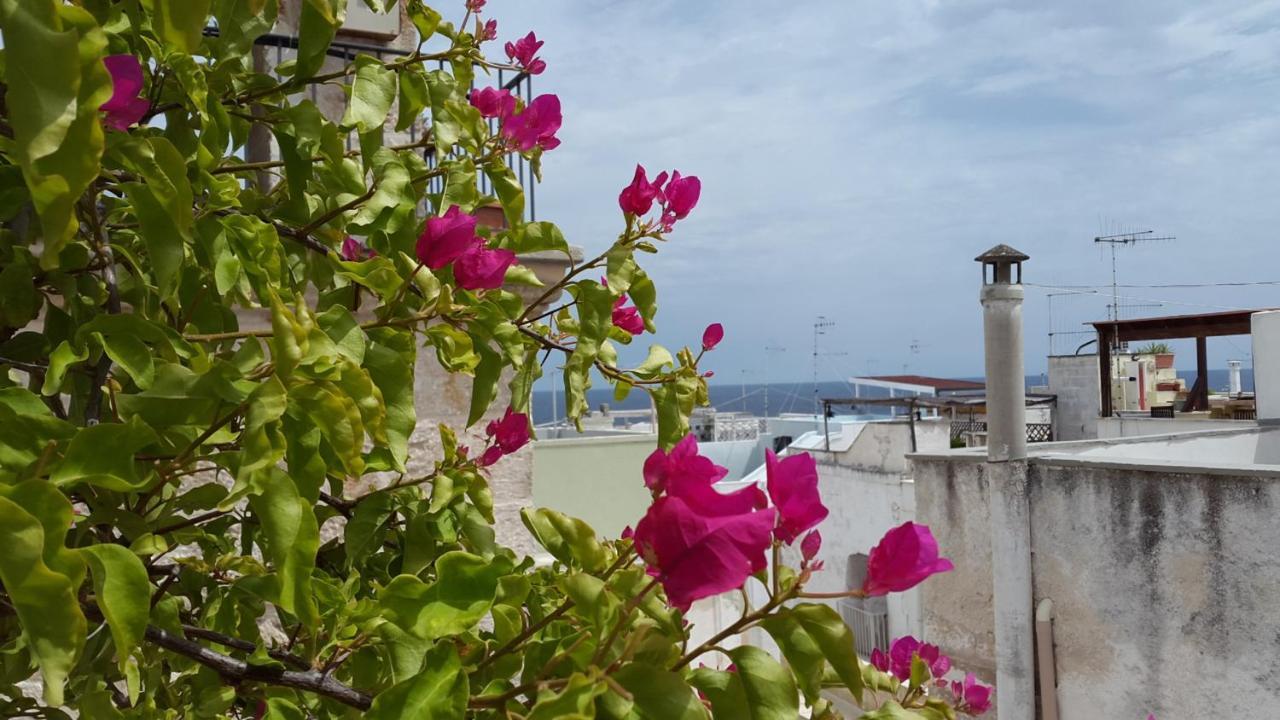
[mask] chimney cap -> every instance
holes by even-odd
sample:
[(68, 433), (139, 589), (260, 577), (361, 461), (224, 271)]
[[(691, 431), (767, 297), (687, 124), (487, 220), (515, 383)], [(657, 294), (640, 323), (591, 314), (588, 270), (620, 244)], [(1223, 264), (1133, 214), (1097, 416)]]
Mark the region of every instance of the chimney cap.
[(976, 257), (974, 261), (985, 263), (1014, 262), (1022, 262), (1028, 260), (1029, 256), (1014, 248), (1006, 244), (998, 244), (982, 254)]

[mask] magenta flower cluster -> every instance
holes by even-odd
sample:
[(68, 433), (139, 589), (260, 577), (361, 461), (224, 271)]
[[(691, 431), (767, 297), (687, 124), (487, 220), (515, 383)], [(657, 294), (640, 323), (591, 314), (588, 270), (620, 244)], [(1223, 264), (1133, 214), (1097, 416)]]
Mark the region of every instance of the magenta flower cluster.
[(452, 205), (443, 216), (429, 218), (416, 244), (416, 254), (422, 265), (436, 271), (452, 264), (455, 279), (459, 287), (469, 290), (494, 289), (501, 287), (507, 270), (516, 262), (516, 254), (510, 250), (489, 248), (476, 232), (477, 218)]
[(657, 226), (664, 232), (670, 232), (676, 222), (688, 216), (700, 199), (701, 181), (695, 176), (682, 176), (678, 170), (668, 173), (664, 170), (653, 181), (649, 181), (644, 167), (638, 164), (632, 182), (619, 194), (619, 206), (628, 217), (643, 217), (650, 212), (656, 201), (662, 209)]
[(516, 412), (508, 406), (502, 418), (490, 422), (486, 427), (486, 435), (490, 444), (480, 458), (479, 465), (486, 467), (494, 464), (504, 456), (516, 452), (528, 442), (530, 438), (528, 415)]
[(956, 710), (972, 715), (981, 715), (991, 708), (992, 687), (979, 682), (973, 673), (967, 673), (963, 680), (947, 681), (945, 677), (952, 667), (951, 659), (935, 645), (922, 643), (912, 636), (904, 636), (893, 641), (887, 654), (877, 648), (871, 653), (870, 664), (880, 671), (891, 674), (903, 683), (910, 683), (914, 660), (918, 658), (928, 670), (929, 677), (925, 679), (925, 685), (930, 681), (939, 688), (949, 689), (956, 704)]
[(112, 79), (112, 96), (98, 108), (104, 113), (104, 125), (118, 131), (125, 131), (144, 117), (151, 107), (149, 101), (140, 96), (144, 83), (142, 68), (138, 58), (132, 55), (123, 54), (107, 56), (102, 60)]

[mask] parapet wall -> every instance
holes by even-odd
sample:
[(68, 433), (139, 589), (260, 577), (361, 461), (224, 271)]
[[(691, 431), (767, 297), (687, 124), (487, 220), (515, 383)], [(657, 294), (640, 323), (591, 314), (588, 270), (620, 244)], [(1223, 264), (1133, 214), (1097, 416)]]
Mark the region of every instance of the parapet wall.
[[(1054, 458), (1032, 458), (1028, 473), (1033, 555), (1034, 599), (1052, 598), (1055, 609), (1056, 656), (1062, 719), (1141, 718), (1152, 712), (1162, 720), (1245, 716), (1280, 700), (1280, 569), (1275, 548), (1280, 547), (1280, 525), (1275, 519), (1280, 502), (1280, 472), (1265, 469), (1203, 472), (1170, 472), (1157, 466), (1101, 462), (1093, 464)], [(925, 638), (951, 652), (959, 665), (979, 668), (993, 678), (990, 535), (984, 464), (969, 458), (916, 458), (918, 520), (932, 527), (946, 556), (954, 560), (957, 571), (926, 581), (922, 595)]]

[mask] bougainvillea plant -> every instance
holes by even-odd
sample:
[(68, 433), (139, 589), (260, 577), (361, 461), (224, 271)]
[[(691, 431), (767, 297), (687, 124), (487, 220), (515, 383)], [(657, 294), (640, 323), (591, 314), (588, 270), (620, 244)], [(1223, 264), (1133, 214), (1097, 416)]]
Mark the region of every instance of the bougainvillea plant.
[[(920, 688), (881, 699), (877, 689), (898, 681), (855, 656), (852, 634), (832, 608), (806, 593), (825, 515), (809, 457), (769, 458), (767, 486), (724, 496), (711, 486), (724, 474), (686, 438), (690, 410), (707, 399), (700, 358), (722, 341), (723, 327), (709, 326), (698, 351), (653, 348), (638, 368), (619, 367), (616, 348), (656, 329), (656, 291), (636, 259), (656, 250), (699, 203), (700, 181), (673, 171), (650, 179), (641, 167), (621, 194), (618, 238), (547, 286), (519, 261), (523, 253), (570, 250), (555, 224), (525, 221), (525, 192), (507, 161), (519, 154), (539, 177), (543, 155), (557, 148), (562, 109), (553, 94), (521, 99), (490, 81), (494, 70), (550, 72), (535, 34), (513, 35), (496, 62), (482, 52), (500, 33), (481, 0), (459, 3), (457, 25), (418, 0), (367, 2), (375, 12), (403, 12), (421, 38), (418, 50), (390, 61), (359, 53), (339, 64), (325, 58), (346, 11), (346, 0), (301, 0), (296, 53), (265, 69), (253, 45), (276, 24), (277, 0), (0, 0), (0, 94), (0, 712), (4, 717), (85, 718), (796, 718), (803, 701), (816, 717), (838, 717), (824, 688), (878, 706), (868, 717), (947, 718), (976, 706), (962, 680), (958, 704)], [(522, 518), (546, 559), (529, 558), (495, 542), (488, 473), (528, 442), (530, 390), (548, 361), (563, 368), (567, 415), (582, 416), (591, 379), (650, 394), (658, 410), (660, 447), (643, 471), (655, 501), (626, 539), (601, 540), (585, 523), (546, 509), (527, 509)], [(440, 425), (438, 454), (408, 467), (417, 354), (469, 380), (471, 436)], [(872, 552), (869, 583), (849, 596), (902, 591), (949, 567), (926, 529), (903, 526)], [(696, 645), (685, 612), (693, 602), (759, 583), (769, 599)], [(345, 113), (331, 118), (308, 98), (319, 85), (346, 89)], [(781, 657), (734, 641), (755, 626), (776, 640)], [(424, 134), (408, 145), (384, 142), (384, 132), (421, 126)], [(478, 222), (477, 211), (496, 204), (507, 220), (500, 229)], [(793, 542), (803, 558), (798, 569), (781, 562)], [(248, 150), (265, 138), (275, 152), (265, 159)]]

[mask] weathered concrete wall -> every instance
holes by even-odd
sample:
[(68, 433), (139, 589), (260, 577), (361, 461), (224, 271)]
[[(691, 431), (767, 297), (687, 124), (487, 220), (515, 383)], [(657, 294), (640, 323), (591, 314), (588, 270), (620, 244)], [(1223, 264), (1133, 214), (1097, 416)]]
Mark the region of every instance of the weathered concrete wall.
[(1280, 700), (1280, 581), (1274, 549), (1280, 544), (1280, 525), (1274, 520), (1280, 500), (1280, 473), (1237, 476), (1156, 473), (1139, 470), (1063, 468), (1045, 462), (1033, 464), (1031, 496), (1036, 598), (1051, 597), (1055, 603), (1059, 693), (1063, 720), (1144, 717), (1149, 712), (1164, 720), (1247, 717)]
[(917, 522), (929, 526), (937, 539), (941, 553), (955, 564), (955, 571), (931, 577), (919, 587), (924, 640), (938, 645), (951, 655), (956, 666), (974, 672), (988, 682), (994, 681), (995, 661), (990, 522), (987, 487), (982, 456), (970, 455), (964, 460), (913, 459)]
[(1100, 408), (1100, 388), (1098, 359), (1096, 355), (1080, 355), (1076, 356), (1052, 356), (1048, 358), (1049, 392), (1058, 396), (1054, 414), (1054, 439), (1064, 441), (1097, 438), (1097, 425)]
[[(1054, 601), (1059, 697), (1063, 720), (1142, 718), (1150, 711), (1163, 720), (1249, 716), (1250, 711), (1280, 699), (1280, 580), (1274, 549), (1280, 545), (1280, 525), (1274, 521), (1280, 497), (1280, 471), (1261, 469), (1179, 471), (1127, 461), (1084, 463), (1083, 458), (1033, 457), (1029, 472), (1035, 601), (1048, 597)], [(957, 571), (932, 578), (922, 585), (924, 637), (950, 652), (959, 666), (977, 669), (990, 678), (992, 631), (989, 516), (984, 464), (967, 457), (915, 459), (918, 521), (931, 526), (945, 555), (954, 561)]]
[(1256, 426), (1255, 421), (1200, 418), (1193, 416), (1180, 416), (1173, 418), (1127, 417), (1098, 418), (1096, 434), (1097, 439), (1108, 439), (1177, 433), (1186, 433), (1207, 430), (1223, 430), (1237, 428), (1248, 428)]

